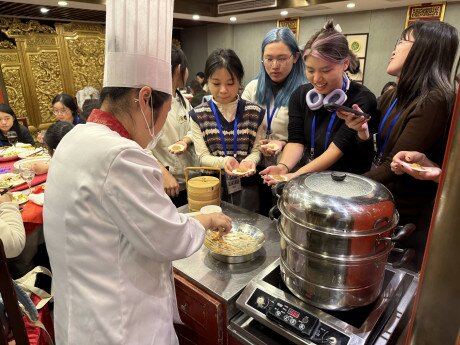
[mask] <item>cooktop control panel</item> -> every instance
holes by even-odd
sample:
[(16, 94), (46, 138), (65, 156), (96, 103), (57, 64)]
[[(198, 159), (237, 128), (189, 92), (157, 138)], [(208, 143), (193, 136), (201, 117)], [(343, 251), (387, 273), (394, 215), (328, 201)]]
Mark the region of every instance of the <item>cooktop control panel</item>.
[(316, 344), (333, 345), (345, 345), (349, 343), (350, 338), (333, 328), (321, 322), (318, 318), (295, 306), (281, 299), (271, 296), (260, 289), (256, 289), (247, 303), (251, 307), (265, 314), (269, 319), (273, 320), (279, 324), (292, 331), (299, 336), (308, 340)]

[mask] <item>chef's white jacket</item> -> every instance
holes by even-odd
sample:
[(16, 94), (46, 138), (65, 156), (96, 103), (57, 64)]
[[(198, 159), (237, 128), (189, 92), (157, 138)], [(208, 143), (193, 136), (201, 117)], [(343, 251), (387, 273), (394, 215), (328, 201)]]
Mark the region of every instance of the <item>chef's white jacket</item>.
[(171, 261), (189, 256), (201, 247), (204, 237), (204, 228), (196, 221), (179, 213), (164, 192), (161, 172), (154, 158), (146, 153), (138, 144), (121, 136), (104, 125), (89, 123), (77, 126), (63, 138), (53, 157), (46, 185), (44, 212), (44, 231), (52, 268), (55, 293), (54, 321), (57, 345), (105, 344), (110, 345), (177, 344), (178, 340), (173, 327), (173, 319), (178, 320)]

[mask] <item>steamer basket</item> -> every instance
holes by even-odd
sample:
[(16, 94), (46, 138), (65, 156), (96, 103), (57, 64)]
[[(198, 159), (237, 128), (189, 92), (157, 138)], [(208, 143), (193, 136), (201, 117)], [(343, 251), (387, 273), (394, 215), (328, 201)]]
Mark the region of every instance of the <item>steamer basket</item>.
[[(215, 205), (219, 206), (221, 202), (221, 169), (212, 167), (187, 167), (185, 170), (185, 176), (189, 211), (199, 211), (204, 206), (211, 205)], [(194, 177), (189, 179), (189, 172), (194, 170), (207, 171), (217, 171), (219, 174), (219, 178), (212, 176), (202, 176)]]

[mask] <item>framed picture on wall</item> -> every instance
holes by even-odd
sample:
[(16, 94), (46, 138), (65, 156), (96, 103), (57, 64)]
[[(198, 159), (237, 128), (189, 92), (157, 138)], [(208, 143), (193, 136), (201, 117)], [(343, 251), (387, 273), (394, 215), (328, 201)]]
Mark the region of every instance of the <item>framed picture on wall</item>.
[(345, 35), (347, 39), (350, 50), (355, 53), (359, 60), (360, 64), (360, 71), (356, 74), (349, 74), (350, 79), (358, 82), (363, 83), (364, 79), (365, 66), (367, 51), (368, 33), (360, 33), (356, 34), (347, 34)]
[(354, 52), (357, 56), (359, 58), (365, 58), (367, 53), (367, 49), (368, 33), (365, 33), (361, 34), (347, 34), (345, 35), (347, 38), (350, 50)]
[(282, 19), (277, 21), (277, 27), (287, 27), (295, 34), (297, 42), (299, 39), (299, 17), (296, 18), (288, 18)]
[(365, 58), (359, 58), (360, 65), (360, 69), (358, 73), (354, 74), (347, 73), (349, 74), (350, 79), (361, 83), (364, 81), (365, 60)]
[(405, 28), (409, 26), (414, 22), (418, 20), (423, 20), (427, 21), (430, 20), (443, 21), (446, 7), (446, 1), (436, 3), (425, 3), (416, 5), (412, 5), (408, 6), (406, 17)]

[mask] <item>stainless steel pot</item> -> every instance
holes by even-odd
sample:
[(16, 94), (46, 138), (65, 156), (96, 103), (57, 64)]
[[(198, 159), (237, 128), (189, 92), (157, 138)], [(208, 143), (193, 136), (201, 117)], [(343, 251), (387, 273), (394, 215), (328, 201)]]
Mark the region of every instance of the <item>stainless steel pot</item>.
[(280, 230), (281, 261), (294, 273), (298, 275), (311, 284), (316, 285), (333, 288), (348, 288), (352, 289), (364, 287), (375, 284), (376, 278), (384, 276), (383, 275), (388, 255), (392, 248), (392, 244), (377, 254), (358, 258), (342, 257), (333, 257), (308, 251), (304, 249), (290, 240)]
[[(345, 310), (366, 305), (374, 301), (380, 292), (388, 256), (393, 247), (392, 235), (399, 219), (391, 193), (382, 185), (363, 176), (327, 171), (302, 175), (285, 184), (277, 205), (281, 214), (278, 225), (281, 238), (281, 262), (283, 279), (290, 290), (298, 297), (318, 307), (326, 309)], [(414, 227), (408, 227), (403, 233), (407, 235)]]

